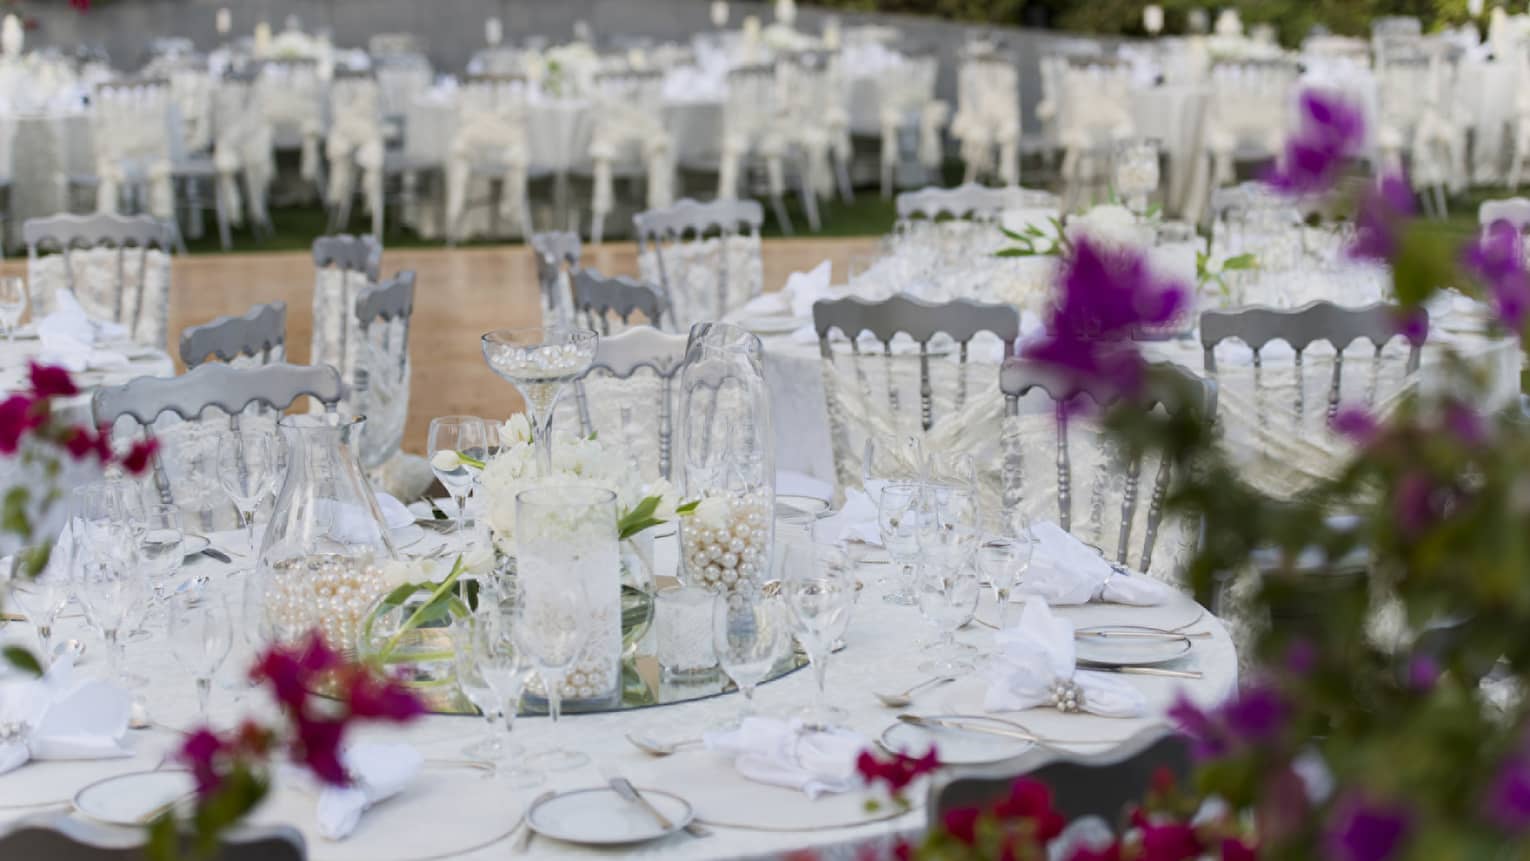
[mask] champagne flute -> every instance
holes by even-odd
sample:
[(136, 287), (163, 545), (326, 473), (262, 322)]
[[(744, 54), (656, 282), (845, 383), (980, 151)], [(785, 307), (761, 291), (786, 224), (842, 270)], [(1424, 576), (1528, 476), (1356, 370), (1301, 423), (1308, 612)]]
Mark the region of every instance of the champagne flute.
[(834, 548), (803, 542), (786, 544), (782, 549), (788, 559), (783, 569), (787, 574), (781, 587), (798, 640), (806, 652), (814, 672), (817, 689), (815, 704), (804, 712), (804, 722), (812, 728), (825, 728), (837, 725), (845, 719), (845, 710), (828, 705), (826, 683), (827, 666), (834, 645), (847, 630), (854, 599), (855, 589), (847, 567), (831, 563), (827, 553)]
[(169, 639), (175, 660), (194, 680), (198, 703), (198, 719), (204, 726), (208, 722), (212, 680), (231, 650), (232, 642), (232, 620), (227, 600), (220, 591), (206, 594), (184, 593), (172, 596), (167, 605)]
[(786, 629), (788, 622), (777, 600), (764, 594), (759, 588), (745, 585), (731, 592), (718, 594), (714, 600), (712, 626), (714, 649), (720, 666), (743, 694), (744, 702), (739, 712), (738, 725), (754, 713), (754, 689), (771, 672), (789, 639)]
[(472, 416), (444, 416), (432, 419), (428, 433), (428, 452), (432, 471), (457, 505), (458, 515), (456, 531), (459, 535), (464, 531), (467, 500), (482, 469), (462, 459), (464, 455), (481, 462), (488, 456), (488, 431), (483, 419)]
[(4, 328), (7, 341), (13, 341), (15, 331), (28, 306), (28, 293), (25, 279), (18, 276), (0, 276), (0, 327)]
[(260, 550), (255, 537), (255, 513), (265, 495), (271, 490), (276, 478), (280, 445), (274, 434), (264, 430), (241, 430), (231, 431), (220, 439), (217, 469), (220, 483), (237, 508), (245, 526), (251, 554), (258, 554)]
[[(578, 485), (537, 487), (517, 494), (515, 538), (520, 593), (514, 607), (514, 639), (537, 672), (547, 696), (549, 716), (555, 725), (560, 717), (562, 688), (568, 669), (577, 661), (593, 631), (592, 606), (589, 584), (617, 570), (619, 563), (614, 492), (603, 488)], [(548, 770), (567, 770), (589, 762), (587, 754), (554, 747), (531, 756), (527, 762)]]
[(884, 486), (880, 494), (878, 512), (878, 527), (883, 544), (894, 564), (899, 566), (899, 576), (895, 590), (884, 594), (883, 601), (892, 604), (910, 606), (916, 602), (911, 589), (917, 564), (920, 560), (920, 545), (918, 539), (919, 508), (922, 491), (920, 484), (900, 483)]

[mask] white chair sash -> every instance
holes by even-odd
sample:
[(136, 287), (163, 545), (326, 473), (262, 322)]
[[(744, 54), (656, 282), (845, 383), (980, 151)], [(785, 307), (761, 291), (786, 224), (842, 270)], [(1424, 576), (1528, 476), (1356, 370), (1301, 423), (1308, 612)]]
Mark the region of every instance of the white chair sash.
[(504, 190), (500, 203), (500, 216), (528, 232), (531, 224), (526, 202), (526, 192), (529, 152), (523, 114), (519, 109), (496, 112), (463, 111), (449, 151), (446, 166), (448, 230), (455, 230), (466, 207), (468, 184), (475, 160), (490, 163), (502, 168)]
[(596, 223), (602, 222), (614, 206), (614, 163), (629, 146), (637, 145), (645, 167), (647, 182), (647, 207), (651, 209), (668, 207), (673, 201), (673, 140), (660, 121), (655, 106), (629, 103), (618, 99), (602, 99), (597, 109), (596, 122), (589, 151), (593, 166), (592, 212)]
[(378, 89), (373, 81), (336, 82), (332, 94), (331, 111), (333, 120), (325, 147), (330, 169), (326, 201), (332, 206), (342, 206), (354, 194), (355, 170), (360, 169), (365, 204), (369, 213), (381, 212), (383, 205), (383, 186), (384, 140), (380, 118)]
[(140, 86), (105, 89), (98, 91), (93, 107), (92, 119), (97, 159), (97, 211), (110, 214), (118, 211), (121, 188), (131, 182), (143, 183), (147, 190), (149, 211), (156, 217), (169, 220), (175, 216), (169, 138), (170, 107), (168, 87), (163, 83), (151, 83)]

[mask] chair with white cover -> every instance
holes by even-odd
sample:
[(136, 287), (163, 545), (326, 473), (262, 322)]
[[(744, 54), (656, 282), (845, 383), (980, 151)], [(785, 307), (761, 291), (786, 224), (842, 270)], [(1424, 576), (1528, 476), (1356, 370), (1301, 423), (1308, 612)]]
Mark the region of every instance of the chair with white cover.
[(1299, 79), (1295, 64), (1286, 60), (1217, 61), (1211, 70), (1211, 95), (1207, 110), (1205, 142), (1213, 187), (1234, 184), (1237, 180), (1235, 167), (1238, 161), (1266, 161), (1278, 158), (1282, 152), (1287, 130), (1286, 117)]
[(855, 297), (813, 304), (813, 327), (819, 342), (825, 399), (837, 480), (840, 490), (860, 485), (860, 461), (865, 438), (920, 438), (929, 446), (949, 451), (969, 451), (976, 440), (965, 434), (986, 424), (978, 416), (997, 408), (997, 375), (992, 371), (1004, 357), (1013, 353), (1020, 326), (1019, 312), (1012, 305), (979, 303), (964, 299), (937, 304), (901, 295), (877, 302)]
[(938, 173), (944, 154), (941, 134), (950, 116), (950, 104), (935, 97), (939, 68), (938, 57), (931, 55), (903, 56), (902, 62), (891, 65), (881, 76), (880, 130), (881, 134), (880, 168), (882, 197), (892, 196), (897, 169), (903, 160), (901, 143), (903, 130), (911, 125), (917, 129), (917, 162), (929, 173)]
[(312, 59), (263, 59), (258, 65), (257, 86), (260, 96), (258, 104), (271, 131), (275, 150), (300, 150), (300, 177), (322, 196), (326, 191), (320, 154), (323, 137), (324, 91), (317, 62)]
[[(1402, 75), (1405, 81), (1387, 83), (1386, 71), (1392, 64), (1383, 67), (1382, 113), (1384, 124), (1394, 105), (1410, 97), (1418, 106), (1412, 113), (1412, 132), (1405, 144), (1409, 151), (1410, 165), (1407, 174), (1414, 188), (1423, 195), (1424, 204), (1436, 218), (1447, 216), (1447, 193), (1462, 193), (1466, 188), (1469, 174), (1467, 130), (1470, 124), (1455, 101), (1459, 67), (1445, 46), (1437, 46), (1419, 59), (1408, 61), (1416, 65), (1421, 61), (1425, 66), (1424, 72), (1415, 71)], [(1406, 90), (1410, 77), (1416, 88), (1411, 94)]]
[(1502, 220), (1511, 223), (1519, 233), (1523, 233), (1530, 228), (1530, 199), (1522, 197), (1514, 197), (1505, 199), (1484, 201), (1479, 205), (1478, 216), (1480, 226), (1484, 231), (1495, 222)]
[(268, 364), (285, 361), (286, 332), (286, 303), (279, 301), (255, 306), (243, 315), (219, 317), (207, 323), (186, 328), (180, 335), (180, 356), (187, 369), (194, 368), (212, 358), (239, 367)]
[(1065, 87), (1070, 57), (1099, 57), (1102, 53), (1102, 46), (1094, 40), (1070, 38), (1059, 38), (1049, 41), (1038, 59), (1039, 84), (1041, 97), (1034, 110), (1040, 125), (1040, 150), (1054, 156), (1062, 151), (1062, 117), (1066, 98)]
[(124, 196), (138, 204), (129, 208), (146, 211), (158, 219), (173, 220), (175, 216), (175, 199), (172, 175), (171, 124), (171, 94), (168, 80), (160, 79), (113, 81), (98, 85), (91, 107), (92, 136), (96, 146), (97, 194), (96, 212), (113, 215), (123, 208)]
[(648, 326), (636, 326), (609, 338), (601, 337), (592, 366), (574, 385), (580, 433), (587, 437), (594, 435), (604, 444), (608, 440), (627, 457), (631, 471), (646, 483), (671, 478), (673, 464), (674, 418), (679, 396), (677, 377), (683, 367), (688, 339), (686, 335), (665, 333)]
[(895, 200), (898, 220), (921, 218), (933, 220), (943, 215), (988, 222), (997, 222), (1006, 211), (1021, 208), (1058, 207), (1060, 202), (1054, 194), (1045, 191), (1016, 187), (990, 187), (973, 183), (951, 188), (929, 187), (910, 192), (901, 192)]
[(491, 224), (487, 233), (498, 238), (502, 220), (518, 227), (523, 237), (533, 235), (529, 199), (530, 151), (527, 133), (527, 79), (518, 75), (470, 75), (460, 88), (457, 127), (450, 145), (445, 169), (447, 234), (449, 244), (466, 236), (464, 219), (468, 209), (471, 182), (477, 179), (490, 188)]
[(274, 157), (272, 130), (262, 103), (262, 91), (253, 75), (230, 73), (217, 83), (213, 96), (213, 113), (215, 134), (213, 159), (218, 179), (220, 199), (225, 202), (228, 223), (235, 227), (242, 225), (247, 213), (252, 229), (269, 235), (273, 230), (267, 206), (267, 196), (276, 172)]
[(359, 172), (360, 189), (367, 209), (371, 216), (372, 235), (381, 240), (384, 220), (384, 133), (378, 84), (371, 73), (337, 70), (330, 84), (329, 99), (330, 123), (325, 146), (328, 168), (326, 202), (330, 212), (329, 231), (342, 230), (348, 224)]
[(577, 232), (546, 232), (533, 235), (529, 243), (533, 253), (540, 290), (542, 326), (571, 325), (574, 320), (570, 279), (573, 271), (579, 267), (581, 252), (581, 243)]
[(1373, 55), (1379, 63), (1389, 61), (1398, 46), (1410, 46), (1417, 43), (1422, 37), (1422, 23), (1419, 18), (1411, 16), (1380, 16), (1371, 20), (1372, 48)]
[(1013, 58), (997, 53), (982, 53), (970, 56), (963, 60), (958, 71), (958, 104), (950, 126), (951, 133), (960, 143), (961, 156), (966, 164), (964, 182), (969, 183), (985, 177), (995, 177), (1004, 185), (1014, 186), (1020, 183), (1019, 149), (1021, 130), (1019, 69)]
[[(1142, 455), (1132, 460), (1095, 422), (1066, 408), (1063, 402), (1079, 390), (1074, 380), (1050, 366), (1017, 357), (1005, 360), (998, 377), (1005, 404), (1000, 433), (1002, 497), (1000, 506), (1008, 523), (1018, 516), (1051, 520), (1121, 564), (1170, 580), (1180, 568), (1198, 530), (1181, 523), (1164, 524), (1165, 500), (1172, 476), (1171, 463), (1154, 457), (1150, 465)], [(1217, 387), (1177, 365), (1163, 364), (1156, 370), (1170, 375), (1171, 384), (1151, 375), (1144, 403), (1149, 410), (1160, 407), (1172, 415), (1191, 412), (1209, 423), (1216, 412)], [(1115, 391), (1085, 386), (1081, 395), (1104, 407), (1114, 403)], [(1175, 533), (1170, 558), (1153, 567), (1154, 551), (1165, 532)], [(1075, 488), (1089, 487), (1087, 509), (1082, 520), (1075, 517)], [(1139, 484), (1145, 468), (1153, 477), (1146, 505), (1142, 504)], [(1040, 409), (1025, 399), (1034, 391), (1042, 394)]]
[(409, 352), (410, 325), (414, 306), (415, 276), (414, 271), (403, 271), (381, 283), (363, 288), (356, 296), (354, 315), (357, 323), (358, 351), (344, 409), (349, 415), (366, 417), (359, 447), (359, 458), (363, 467), (370, 471), (379, 469), (400, 452), (408, 413), (411, 367)]
[[(63, 813), (45, 813), (19, 820), (0, 831), (0, 857), (19, 859), (49, 859), (53, 861), (136, 861), (144, 856), (144, 847), (135, 840), (124, 841), (122, 830), (93, 824)], [(285, 825), (240, 826), (221, 836), (213, 858), (219, 861), (302, 861), (307, 856), (303, 835), (294, 827)]]
[(133, 342), (162, 349), (168, 342), (168, 315), (171, 275), (171, 253), (177, 238), (173, 226), (147, 215), (131, 216), (97, 214), (88, 216), (66, 215), (29, 219), (23, 224), (23, 237), (28, 249), (28, 278), (36, 319), (55, 310), (58, 291), (70, 290), (89, 317), (123, 324)]
[(592, 217), (590, 236), (594, 244), (602, 241), (606, 220), (613, 208), (615, 198), (614, 185), (617, 174), (646, 178), (646, 209), (668, 207), (673, 201), (675, 165), (673, 139), (664, 126), (663, 101), (664, 73), (658, 70), (622, 70), (596, 73), (594, 80), (595, 94), (594, 126), (589, 151), (593, 166)]
[(642, 212), (633, 217), (638, 244), (640, 277), (647, 282), (661, 285), (670, 310), (672, 329), (686, 332), (694, 323), (720, 320), (728, 313), (763, 292), (763, 264), (760, 230), (763, 220), (763, 207), (755, 200), (720, 200), (704, 203), (684, 198), (667, 209)]
[[(796, 162), (788, 115), (788, 102), (774, 64), (754, 64), (731, 68), (727, 74), (727, 90), (723, 112), (723, 137), (717, 198), (721, 201), (738, 199), (741, 187), (749, 184), (751, 168), (762, 163), (773, 214), (785, 233), (793, 231), (784, 201), (787, 187), (789, 166), (794, 168), (798, 179), (806, 183), (807, 170)], [(800, 190), (801, 201), (812, 223), (817, 223), (816, 197), (804, 183)]]
[(369, 236), (342, 235), (319, 237), (313, 244), (315, 278), (310, 361), (315, 364), (327, 364), (336, 367), (346, 380), (353, 379), (357, 365), (360, 338), (355, 313), (357, 298), (361, 292), (379, 281), (383, 248), (380, 242)]
[(1061, 87), (1062, 99), (1058, 109), (1058, 141), (1064, 152), (1060, 169), (1066, 202), (1072, 203), (1085, 198), (1090, 187), (1107, 182), (1115, 143), (1134, 137), (1137, 129), (1131, 107), (1132, 70), (1128, 64), (1111, 57), (1085, 55), (1067, 57), (1063, 65)]
[[(582, 268), (573, 272), (572, 279), (573, 307), (577, 315), (582, 315), (585, 327), (599, 332), (602, 337), (612, 335), (612, 316), (616, 317), (620, 324), (618, 331), (624, 331), (640, 324), (662, 329), (666, 304), (659, 287), (621, 276), (605, 276), (591, 269)], [(633, 321), (633, 314), (641, 314), (641, 321)]]
[[(848, 203), (854, 201), (849, 169), (852, 152), (847, 85), (842, 73), (838, 52), (807, 50), (784, 55), (778, 62), (777, 70), (782, 79), (782, 92), (785, 97), (785, 115), (783, 120), (795, 145), (803, 154), (802, 168), (807, 174), (803, 183), (820, 197), (831, 198), (837, 188), (840, 198)], [(816, 210), (809, 210), (810, 221), (816, 221)], [(811, 227), (816, 232), (820, 227), (814, 222)]]

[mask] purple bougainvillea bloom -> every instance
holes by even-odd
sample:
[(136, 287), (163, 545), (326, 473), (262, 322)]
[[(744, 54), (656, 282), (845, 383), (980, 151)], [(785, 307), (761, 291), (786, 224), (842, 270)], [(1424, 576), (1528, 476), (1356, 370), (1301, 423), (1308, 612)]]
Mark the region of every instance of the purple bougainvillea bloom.
[(1468, 406), (1458, 401), (1451, 401), (1444, 406), (1443, 423), (1446, 430), (1461, 443), (1469, 447), (1480, 446), (1488, 440), (1488, 430), (1482, 416)]
[(1375, 440), (1381, 430), (1374, 416), (1363, 407), (1348, 405), (1338, 408), (1331, 421), (1331, 429), (1336, 433), (1347, 438), (1358, 445), (1368, 445)]
[(1410, 827), (1410, 815), (1402, 806), (1371, 803), (1357, 796), (1352, 796), (1341, 801), (1335, 806), (1325, 837), (1327, 857), (1339, 861), (1383, 861), (1397, 856), (1407, 838)]
[(1346, 161), (1358, 151), (1364, 139), (1364, 124), (1361, 112), (1356, 106), (1339, 96), (1309, 89), (1301, 95), (1301, 127), (1287, 142), (1279, 165), (1266, 177), (1266, 181), (1277, 190), (1290, 195), (1302, 195), (1323, 192), (1332, 187)]
[(1436, 484), (1427, 473), (1415, 471), (1401, 476), (1394, 490), (1394, 512), (1398, 526), (1405, 535), (1412, 535), (1422, 531), (1432, 524), (1436, 518), (1434, 499)]
[(1285, 666), (1288, 672), (1298, 676), (1305, 676), (1311, 673), (1316, 667), (1318, 659), (1318, 653), (1316, 648), (1309, 639), (1302, 638), (1295, 640), (1288, 646), (1285, 657)]
[(1144, 254), (1134, 249), (1103, 246), (1084, 237), (1076, 243), (1060, 277), (1060, 294), (1053, 308), (1045, 336), (1022, 349), (1023, 357), (1055, 367), (1081, 388), (1101, 385), (1120, 393), (1134, 393), (1140, 384), (1144, 362), (1130, 336), (1142, 327), (1161, 326), (1174, 320), (1188, 305), (1189, 290), (1183, 285), (1155, 276)]
[(1192, 753), (1199, 759), (1210, 759), (1218, 757), (1226, 753), (1228, 748), (1227, 740), (1224, 733), (1212, 716), (1197, 706), (1181, 693), (1168, 710), (1167, 715), (1175, 724), (1192, 741)]
[(1485, 285), (1500, 321), (1514, 332), (1522, 331), (1530, 305), (1530, 279), (1527, 275), (1522, 252), (1522, 242), (1518, 229), (1505, 219), (1492, 223), (1476, 241), (1468, 245), (1462, 257), (1463, 266), (1478, 277)]
[(1485, 813), (1490, 820), (1500, 827), (1513, 832), (1521, 832), (1530, 827), (1530, 761), (1523, 756), (1515, 756), (1504, 763), (1490, 786), (1486, 798)]
[(1390, 174), (1371, 187), (1362, 199), (1355, 218), (1356, 236), (1348, 251), (1353, 258), (1390, 261), (1397, 252), (1401, 229), (1405, 222), (1416, 213), (1415, 201), (1411, 187), (1401, 174)]
[(1254, 744), (1267, 741), (1277, 735), (1283, 727), (1289, 710), (1286, 702), (1277, 690), (1267, 685), (1252, 685), (1244, 688), (1221, 709), (1222, 717), (1231, 735), (1240, 742)]
[(1412, 344), (1421, 345), (1427, 339), (1428, 331), (1428, 312), (1421, 307), (1399, 309), (1396, 320), (1397, 334), (1405, 338)]
[(1410, 659), (1408, 670), (1408, 685), (1416, 691), (1427, 692), (1433, 688), (1441, 673), (1441, 669), (1437, 660), (1432, 656), (1425, 654), (1417, 654)]

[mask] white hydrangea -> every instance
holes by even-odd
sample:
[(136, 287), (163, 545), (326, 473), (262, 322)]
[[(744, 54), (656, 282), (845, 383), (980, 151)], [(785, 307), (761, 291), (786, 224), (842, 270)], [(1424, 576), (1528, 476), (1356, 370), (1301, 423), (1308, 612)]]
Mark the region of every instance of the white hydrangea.
[(554, 439), (552, 474), (544, 479), (538, 476), (538, 452), (530, 440), (530, 427), (519, 414), (507, 422), (502, 432), (500, 453), (488, 460), (480, 476), (479, 487), (484, 499), (484, 515), (496, 543), (502, 552), (513, 553), (517, 494), (526, 489), (542, 485), (576, 484), (601, 486), (616, 492), (619, 511), (628, 510), (646, 495), (620, 451), (603, 444), (598, 440), (563, 433)]
[(1068, 219), (1067, 232), (1070, 239), (1076, 242), (1082, 235), (1096, 242), (1113, 247), (1141, 247), (1150, 244), (1151, 238), (1137, 217), (1126, 207), (1114, 204), (1106, 204), (1093, 207), (1086, 214)]

